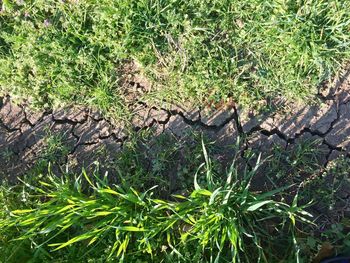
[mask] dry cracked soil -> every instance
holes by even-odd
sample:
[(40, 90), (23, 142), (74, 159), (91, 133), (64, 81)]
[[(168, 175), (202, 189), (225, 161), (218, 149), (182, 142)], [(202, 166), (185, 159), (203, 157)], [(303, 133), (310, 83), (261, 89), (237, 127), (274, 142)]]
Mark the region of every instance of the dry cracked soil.
[(223, 109), (192, 109), (185, 104), (181, 105), (173, 105), (162, 108), (150, 106), (142, 102), (135, 103), (131, 125), (131, 129), (127, 129), (123, 124), (117, 124), (103, 118), (99, 112), (82, 107), (73, 107), (41, 112), (34, 112), (25, 104), (17, 105), (11, 101), (11, 97), (3, 97), (0, 101), (0, 160), (3, 176), (19, 175), (34, 164), (43, 153), (48, 143), (48, 135), (60, 136), (67, 149), (67, 156), (62, 162), (78, 163), (88, 165), (96, 158), (97, 149), (104, 148), (109, 159), (122, 149), (125, 142), (129, 140), (130, 134), (144, 130), (152, 129), (155, 136), (166, 133), (171, 134), (181, 140), (191, 131), (195, 130), (203, 133), (223, 147), (235, 143), (238, 136), (245, 138), (244, 148), (253, 149), (267, 155), (272, 145), (279, 145), (284, 148), (292, 147), (304, 138), (318, 139), (320, 149), (324, 149), (323, 165), (341, 154), (350, 155), (350, 79), (348, 70), (328, 91), (320, 95), (322, 102), (316, 105), (306, 105), (286, 104), (283, 111), (279, 110), (271, 113), (257, 114), (231, 106)]
[[(263, 157), (269, 156), (275, 146), (288, 150), (298, 147), (299, 143), (305, 140), (311, 140), (317, 142), (314, 146), (320, 151), (316, 161), (323, 167), (327, 167), (328, 163), (341, 155), (350, 158), (350, 71), (347, 71), (326, 89), (321, 89), (319, 95), (320, 103), (313, 105), (299, 105), (295, 103), (286, 103), (277, 99), (274, 103), (281, 110), (258, 114), (232, 105), (221, 109), (208, 109), (192, 108), (185, 103), (181, 105), (174, 104), (166, 107), (156, 107), (141, 101), (134, 102), (133, 117), (130, 124), (117, 123), (104, 118), (99, 112), (79, 106), (38, 112), (31, 110), (30, 105), (22, 104), (15, 104), (9, 96), (0, 98), (0, 179), (14, 180), (32, 167), (45, 156), (48, 160), (53, 159), (61, 164), (67, 164), (72, 167), (90, 167), (96, 160), (103, 164), (112, 163), (127, 142), (136, 134), (146, 130), (151, 130), (154, 137), (166, 134), (186, 143), (189, 134), (194, 131), (201, 133), (213, 141), (222, 151), (216, 158), (230, 159), (233, 147), (238, 137), (243, 139), (241, 157), (247, 151), (261, 152)], [(350, 202), (350, 191), (344, 194), (347, 204)], [(109, 169), (107, 164), (104, 169)], [(176, 181), (176, 177), (170, 179)], [(350, 210), (349, 204), (346, 209)]]

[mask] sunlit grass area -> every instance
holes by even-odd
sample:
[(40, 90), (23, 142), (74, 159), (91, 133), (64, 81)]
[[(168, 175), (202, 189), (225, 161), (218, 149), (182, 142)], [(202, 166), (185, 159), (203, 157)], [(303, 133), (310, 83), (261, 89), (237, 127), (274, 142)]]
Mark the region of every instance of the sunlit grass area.
[[(328, 217), (320, 217), (313, 207), (323, 207), (325, 213), (332, 212), (333, 207), (339, 204), (350, 166), (349, 160), (345, 158), (336, 159), (326, 170), (315, 161), (319, 153), (308, 140), (291, 152), (286, 151), (283, 156), (280, 148), (274, 148), (272, 156), (262, 161), (260, 154), (250, 153), (242, 160), (238, 141), (235, 147), (236, 152), (228, 166), (211, 157), (215, 155), (216, 148), (203, 142), (193, 146), (161, 140), (156, 143), (163, 145), (153, 158), (151, 166), (147, 163), (143, 144), (127, 145), (114, 164), (115, 174), (105, 174), (98, 168), (74, 172), (66, 167), (59, 169), (55, 164), (65, 152), (51, 151), (64, 146), (52, 138), (48, 149), (43, 152), (42, 160), (14, 184), (2, 182), (0, 188), (0, 262), (193, 262), (194, 257), (198, 262), (298, 262), (307, 262), (314, 257), (325, 241), (331, 242), (340, 253), (349, 245), (348, 223), (344, 217), (329, 223)], [(175, 158), (180, 151), (187, 154), (183, 163)], [(170, 187), (175, 178), (178, 188)]]
[[(311, 217), (298, 202), (298, 194), (290, 205), (284, 202), (280, 195), (291, 186), (274, 189), (268, 192), (258, 193), (250, 189), (251, 180), (259, 167), (239, 172), (237, 163), (233, 162), (226, 174), (220, 174), (215, 171), (204, 147), (204, 162), (193, 177), (193, 190), (187, 195), (175, 194), (165, 199), (159, 198), (156, 185), (150, 189), (136, 189), (127, 183), (133, 181), (132, 177), (125, 177), (123, 183), (115, 184), (109, 183), (107, 178), (97, 174), (89, 175), (84, 171), (79, 175), (65, 174), (59, 178), (51, 172), (41, 179), (25, 182), (9, 189), (3, 186), (0, 192), (0, 203), (4, 208), (0, 215), (0, 246), (3, 252), (1, 257), (8, 262), (16, 262), (19, 258), (24, 262), (32, 261), (37, 262), (114, 262), (266, 262), (281, 260), (299, 260), (301, 257), (296, 239), (296, 222), (303, 222), (309, 224)], [(283, 248), (284, 253), (277, 255), (272, 249)]]
[(127, 111), (119, 80), (127, 73), (120, 70), (127, 61), (133, 61), (140, 65), (142, 72), (153, 84), (148, 100), (187, 100), (200, 104), (210, 101), (224, 101), (229, 98), (242, 105), (258, 105), (260, 100), (278, 96), (292, 98), (312, 99), (320, 83), (332, 77), (349, 57), (350, 25), (350, 3), (346, 1), (331, 0), (289, 1), (285, 0), (275, 1), (256, 0), (252, 1), (188, 1), (156, 0), (126, 1), (122, 0), (84, 1), (12, 1), (3, 1), (0, 19), (0, 92), (22, 97), (30, 97), (36, 106), (50, 106), (65, 103), (80, 103), (94, 106), (115, 116), (123, 116)]

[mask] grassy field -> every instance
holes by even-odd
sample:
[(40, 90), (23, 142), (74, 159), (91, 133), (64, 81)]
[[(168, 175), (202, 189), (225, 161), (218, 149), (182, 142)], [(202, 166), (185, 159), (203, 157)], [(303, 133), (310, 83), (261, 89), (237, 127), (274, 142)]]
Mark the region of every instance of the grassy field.
[[(149, 153), (147, 130), (132, 134), (113, 164), (116, 173), (108, 178), (97, 169), (93, 171), (72, 172), (66, 167), (60, 169), (54, 164), (68, 156), (69, 150), (57, 136), (47, 135), (46, 149), (41, 149), (36, 165), (15, 185), (0, 183), (0, 262), (243, 262), (307, 262), (317, 254), (324, 241), (329, 241), (340, 251), (349, 245), (349, 220), (335, 216), (334, 206), (344, 203), (339, 201), (339, 191), (348, 177), (350, 163), (348, 158), (339, 158), (326, 168), (319, 165), (318, 143), (307, 143), (287, 150), (278, 147), (263, 165), (253, 165), (260, 155), (252, 149), (240, 152), (242, 141), (238, 142), (232, 166), (220, 163), (214, 144), (198, 135), (191, 145), (183, 141), (160, 136), (153, 141), (155, 151)], [(350, 1), (332, 0), (211, 0), (114, 0), (0, 0), (0, 96), (9, 94), (15, 100), (28, 99), (32, 107), (40, 109), (79, 104), (95, 108), (111, 118), (129, 119), (131, 105), (138, 100), (156, 105), (164, 102), (187, 101), (200, 107), (215, 102), (233, 101), (245, 107), (261, 107), (262, 102), (281, 96), (291, 100), (314, 101), (321, 84), (333, 78), (350, 58)], [(130, 97), (129, 85), (136, 68), (148, 91)], [(310, 213), (316, 204), (322, 204), (328, 216), (313, 218)], [(177, 179), (178, 195), (171, 192), (171, 175)], [(262, 189), (261, 174), (268, 183), (270, 189)], [(255, 178), (260, 176), (260, 189), (254, 189)]]
[(337, 0), (277, 1), (256, 0), (250, 1), (216, 1), (148, 0), (134, 1), (124, 0), (82, 1), (78, 0), (54, 1), (17, 1), (5, 0), (2, 5), (0, 17), (0, 92), (19, 97), (30, 97), (35, 107), (50, 107), (70, 103), (77, 103), (93, 106), (115, 117), (125, 116), (128, 112), (121, 80), (129, 73), (122, 70), (128, 62), (132, 61), (138, 64), (144, 75), (153, 83), (151, 91), (145, 96), (144, 100), (160, 101), (187, 100), (200, 105), (209, 101), (224, 101), (230, 98), (241, 105), (259, 105), (259, 101), (273, 97), (280, 96), (296, 99), (313, 99), (319, 84), (333, 76), (350, 56), (348, 47), (350, 39), (350, 2)]

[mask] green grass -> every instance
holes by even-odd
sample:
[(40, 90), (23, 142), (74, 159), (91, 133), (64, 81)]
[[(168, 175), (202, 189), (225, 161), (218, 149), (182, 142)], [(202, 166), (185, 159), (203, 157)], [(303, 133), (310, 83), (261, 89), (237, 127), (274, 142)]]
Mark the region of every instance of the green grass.
[[(188, 196), (176, 195), (169, 199), (159, 199), (154, 188), (141, 192), (134, 188), (111, 184), (104, 178), (97, 176), (88, 176), (84, 171), (78, 176), (74, 177), (70, 175), (58, 177), (51, 173), (34, 184), (26, 183), (10, 188), (3, 186), (0, 192), (0, 201), (3, 208), (0, 215), (0, 247), (3, 252), (1, 256), (4, 262), (15, 262), (20, 258), (24, 261), (39, 262), (151, 262), (287, 262), (294, 262), (301, 256), (296, 238), (296, 221), (307, 221), (304, 217), (308, 215), (298, 203), (297, 194), (290, 206), (278, 197), (286, 188), (277, 189), (262, 194), (250, 191), (250, 183), (258, 166), (251, 170), (246, 170), (242, 173), (238, 172), (235, 161), (225, 175), (216, 173), (204, 147), (204, 162), (199, 168), (194, 178), (194, 189)], [(271, 253), (278, 246), (281, 253)]]
[(285, 181), (286, 180), (290, 180), (295, 183), (300, 183), (308, 177), (318, 172), (320, 172), (323, 167), (321, 163), (320, 163), (326, 154), (327, 156), (328, 150), (321, 147), (322, 141), (321, 139), (308, 139), (304, 140), (301, 140), (293, 145), (290, 145), (287, 149), (279, 148), (275, 148), (272, 152), (273, 158), (267, 161), (268, 165), (267, 170), (267, 175), (272, 177), (270, 180), (272, 184), (273, 184), (279, 180)]
[(323, 243), (328, 242), (333, 246), (337, 254), (344, 254), (349, 255), (350, 250), (350, 222), (347, 215), (343, 214), (344, 209), (343, 208), (348, 201), (346, 195), (344, 195), (350, 184), (349, 180), (350, 162), (349, 158), (342, 156), (330, 162), (327, 168), (322, 171), (322, 173), (318, 172), (319, 176), (306, 180), (304, 180), (302, 188), (299, 193), (300, 195), (300, 199), (306, 202), (313, 200), (319, 215), (316, 219), (316, 224), (312, 226), (309, 226), (304, 230), (307, 234), (301, 245), (303, 251), (307, 252), (312, 255), (315, 255), (319, 250)]
[[(197, 133), (189, 134), (186, 140), (180, 140), (170, 134), (162, 134), (156, 137), (149, 131), (144, 131), (132, 137), (132, 140), (125, 143), (122, 151), (115, 161), (114, 165), (126, 184), (130, 186), (138, 185), (141, 189), (145, 190), (157, 185), (157, 195), (167, 198), (175, 191), (182, 192), (190, 192), (193, 188), (193, 175), (197, 170), (199, 165), (204, 161), (201, 144), (201, 138), (206, 142), (207, 150), (212, 157), (214, 153), (213, 146), (205, 136), (201, 136)], [(223, 170), (223, 166), (216, 161), (213, 165), (215, 170)]]
[[(126, 87), (122, 85), (129, 72), (125, 72), (126, 65), (132, 61), (140, 66), (141, 72), (153, 85), (150, 93), (144, 95), (143, 100), (158, 103), (163, 101), (186, 100), (199, 105), (231, 98), (241, 105), (259, 106), (259, 101), (281, 95), (288, 98), (312, 100), (320, 83), (334, 76), (350, 57), (350, 2), (337, 0), (290, 0), (214, 1), (151, 0), (19, 1), (3, 0), (0, 16), (0, 95), (9, 94), (15, 99), (29, 98), (32, 107), (57, 107), (66, 104), (81, 104), (94, 107), (113, 118), (129, 118)], [(120, 183), (116, 185), (96, 175), (63, 175), (45, 174), (47, 163), (60, 160), (70, 151), (63, 144), (63, 136), (48, 136), (41, 161), (24, 183), (12, 187), (2, 183), (0, 196), (0, 251), (0, 262), (104, 262), (120, 260), (126, 262), (265, 262), (295, 262), (303, 256), (295, 220), (302, 220), (304, 206), (298, 207), (298, 195), (293, 196), (294, 202), (287, 204), (281, 197), (284, 188), (265, 193), (253, 192), (249, 185), (256, 170), (243, 169), (236, 163), (224, 174), (207, 156), (197, 156), (198, 149), (184, 150), (181, 144), (165, 138), (155, 149), (148, 149), (147, 143), (122, 154), (115, 164), (121, 178)], [(318, 172), (316, 144), (309, 143), (286, 152), (279, 151), (267, 164), (273, 183), (288, 176), (299, 183), (305, 177)], [(317, 179), (314, 183), (319, 192), (307, 187), (301, 188), (301, 199), (308, 202), (322, 195), (324, 202), (334, 203), (337, 196), (334, 188), (323, 189), (324, 181)], [(342, 242), (350, 238), (344, 229), (349, 222), (336, 222), (324, 234), (324, 238)], [(184, 194), (176, 197), (169, 195), (167, 176), (172, 173), (177, 173)], [(305, 246), (316, 252), (318, 242), (310, 230)], [(173, 166), (179, 154), (188, 158), (175, 171)], [(205, 163), (199, 168), (192, 186), (193, 170), (204, 157)], [(147, 172), (142, 166), (152, 155), (151, 172)], [(348, 172), (348, 165), (342, 165), (336, 173), (345, 176)], [(11, 152), (4, 152), (5, 158), (11, 158)], [(165, 146), (167, 150), (156, 150)]]
[(46, 1), (42, 0), (25, 1), (20, 5), (11, 0), (3, 1), (4, 9), (0, 15), (0, 92), (19, 97), (31, 97), (34, 106), (56, 106), (65, 103), (80, 103), (96, 107), (115, 117), (124, 117), (128, 112), (120, 81), (124, 77), (121, 69), (126, 62), (132, 60), (140, 64), (143, 72), (154, 84), (152, 91), (145, 100), (179, 99), (201, 104), (209, 100), (224, 100), (231, 97), (240, 104), (255, 105), (259, 100), (280, 95), (292, 98), (312, 98), (321, 82), (333, 76), (350, 56), (348, 47), (350, 39), (350, 2), (337, 0), (277, 1), (258, 0), (248, 1), (218, 1), (147, 0), (135, 1), (124, 0)]

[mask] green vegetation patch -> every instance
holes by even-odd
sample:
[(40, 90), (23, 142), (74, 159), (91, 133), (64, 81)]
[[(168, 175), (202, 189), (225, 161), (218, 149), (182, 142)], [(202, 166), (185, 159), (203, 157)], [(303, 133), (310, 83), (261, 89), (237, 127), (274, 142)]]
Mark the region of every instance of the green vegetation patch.
[[(0, 215), (0, 247), (3, 252), (1, 256), (7, 262), (14, 262), (20, 258), (24, 262), (30, 259), (34, 262), (70, 262), (75, 261), (94, 262), (178, 262), (273, 262), (290, 260), (294, 262), (300, 259), (299, 248), (296, 239), (296, 222), (308, 221), (309, 214), (305, 212), (303, 206), (298, 206), (298, 194), (289, 206), (279, 196), (287, 187), (273, 190), (269, 192), (259, 193), (250, 190), (251, 179), (258, 167), (241, 173), (237, 170), (237, 166), (234, 162), (225, 175), (217, 174), (214, 170), (212, 164), (204, 148), (204, 162), (200, 167), (194, 177), (194, 190), (188, 195), (174, 195), (171, 200), (158, 198), (154, 193), (154, 187), (142, 192), (122, 184), (114, 185), (99, 176), (88, 176), (84, 170), (79, 176), (66, 175), (60, 178), (51, 173), (43, 179), (33, 184), (26, 183), (13, 187), (10, 191), (4, 186), (0, 192), (0, 204), (4, 207)], [(283, 253), (273, 254), (271, 249), (277, 245)]]
[(115, 116), (121, 116), (127, 112), (120, 81), (126, 73), (121, 70), (127, 61), (135, 61), (153, 83), (153, 92), (148, 99), (188, 99), (201, 104), (208, 99), (218, 101), (231, 97), (240, 104), (255, 103), (260, 100), (281, 95), (288, 97), (309, 98), (316, 93), (318, 84), (331, 77), (350, 56), (348, 47), (350, 39), (350, 2), (337, 0), (279, 1), (256, 0), (252, 1), (150, 0), (135, 1), (125, 0), (112, 1), (108, 0), (14, 1), (3, 1), (0, 17), (0, 92), (20, 96), (29, 96), (37, 106), (49, 106), (62, 103), (81, 103), (95, 106)]

